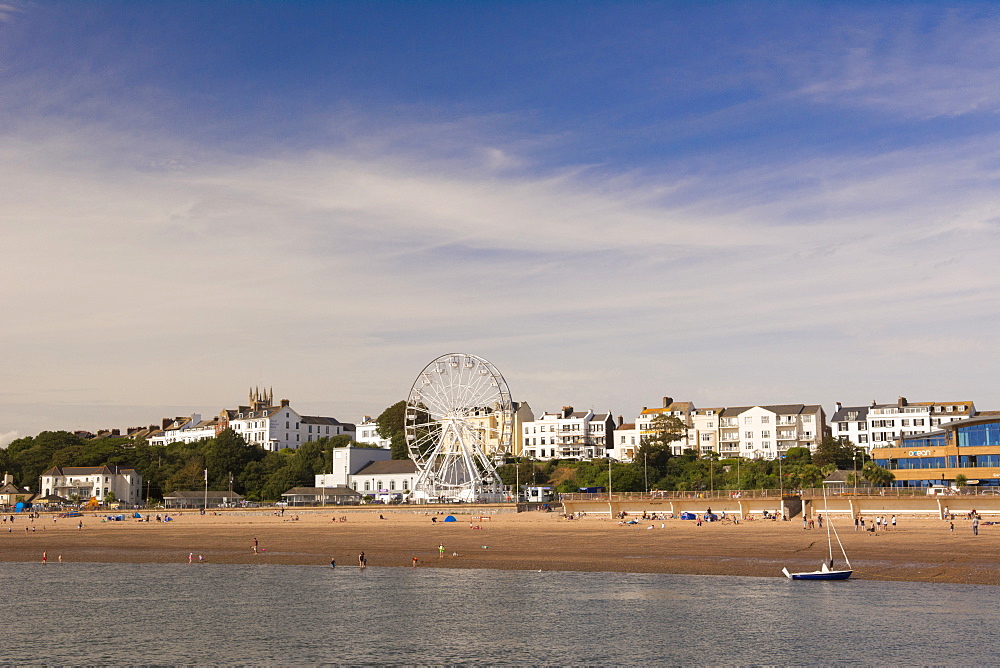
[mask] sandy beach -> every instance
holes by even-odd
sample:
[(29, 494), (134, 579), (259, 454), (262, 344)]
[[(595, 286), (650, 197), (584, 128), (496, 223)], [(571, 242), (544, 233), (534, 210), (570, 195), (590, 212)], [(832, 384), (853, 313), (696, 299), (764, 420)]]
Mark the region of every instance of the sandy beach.
[[(644, 521), (632, 526), (596, 517), (568, 521), (555, 513), (498, 514), (470, 522), (470, 515), (456, 515), (458, 522), (431, 521), (432, 514), (387, 508), (378, 510), (287, 510), (282, 517), (270, 510), (225, 512), (220, 514), (171, 513), (172, 522), (102, 521), (102, 515), (87, 513), (81, 518), (55, 518), (46, 514), (33, 521), (21, 516), (0, 525), (0, 562), (39, 562), (46, 551), (49, 564), (72, 562), (188, 562), (189, 553), (209, 564), (329, 564), (334, 557), (339, 567), (355, 567), (363, 550), (371, 567), (411, 567), (416, 555), (418, 567), (623, 572), (764, 576), (781, 577), (781, 568), (808, 570), (818, 568), (827, 551), (826, 530), (803, 530), (801, 522), (746, 521), (736, 525), (675, 520)], [(978, 537), (973, 534), (970, 520), (956, 520), (953, 534), (946, 520), (900, 518), (897, 530), (875, 534), (854, 532), (853, 526), (837, 526), (858, 579), (870, 579), (987, 584), (1000, 584), (1000, 525), (980, 526)]]

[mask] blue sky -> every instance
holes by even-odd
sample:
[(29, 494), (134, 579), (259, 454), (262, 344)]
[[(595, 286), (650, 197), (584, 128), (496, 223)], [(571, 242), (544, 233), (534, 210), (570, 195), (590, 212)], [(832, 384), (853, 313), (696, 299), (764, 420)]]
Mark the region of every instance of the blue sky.
[(994, 270), (1000, 226), (1000, 7), (986, 3), (604, 3), (10, 2), (0, 5), (0, 302), (5, 324), (0, 335), (0, 443), (45, 429), (140, 425), (195, 411), (209, 414), (241, 401), (249, 385), (264, 384), (302, 409), (355, 421), (405, 396), (414, 377), (433, 357), (455, 351), (482, 355), (501, 368), (515, 396), (541, 412), (569, 404), (631, 416), (666, 395), (708, 406), (803, 402), (861, 404), (876, 400), (975, 400), (980, 409), (1000, 409), (995, 383), (999, 282)]

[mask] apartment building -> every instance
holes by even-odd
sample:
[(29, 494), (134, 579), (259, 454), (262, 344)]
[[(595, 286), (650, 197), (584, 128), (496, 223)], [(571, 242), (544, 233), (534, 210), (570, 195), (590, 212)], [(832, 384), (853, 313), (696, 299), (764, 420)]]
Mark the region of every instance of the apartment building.
[(564, 406), (560, 412), (544, 413), (533, 421), (523, 423), (521, 430), (524, 456), (536, 459), (589, 459), (608, 456), (609, 452), (613, 447), (615, 423), (610, 411), (603, 413), (596, 413), (592, 410), (577, 412), (570, 406)]
[(834, 437), (848, 440), (870, 452), (874, 448), (892, 447), (900, 439), (938, 429), (944, 424), (977, 416), (977, 412), (973, 401), (918, 402), (912, 403), (900, 396), (894, 404), (879, 404), (873, 401), (869, 406), (844, 407), (837, 401), (837, 409), (831, 419), (831, 432)]
[(812, 450), (820, 443), (826, 430), (825, 413), (820, 405), (790, 404), (783, 405), (734, 407), (725, 409), (720, 416), (719, 451), (724, 456), (740, 456), (746, 458), (774, 459), (783, 455), (791, 447), (807, 447)]

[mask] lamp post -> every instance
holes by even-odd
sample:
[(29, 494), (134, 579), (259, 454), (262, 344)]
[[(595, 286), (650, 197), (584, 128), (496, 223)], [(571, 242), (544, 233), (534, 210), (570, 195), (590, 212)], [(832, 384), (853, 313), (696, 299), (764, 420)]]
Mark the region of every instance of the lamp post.
[(648, 452), (644, 451), (644, 477), (645, 489), (647, 496), (649, 492), (648, 477), (648, 458), (647, 453)]
[(779, 454), (779, 496), (783, 498), (783, 488), (782, 467), (782, 462), (783, 456)]
[(208, 501), (207, 503), (208, 489), (208, 474), (207, 467), (204, 471), (204, 508), (207, 513)]

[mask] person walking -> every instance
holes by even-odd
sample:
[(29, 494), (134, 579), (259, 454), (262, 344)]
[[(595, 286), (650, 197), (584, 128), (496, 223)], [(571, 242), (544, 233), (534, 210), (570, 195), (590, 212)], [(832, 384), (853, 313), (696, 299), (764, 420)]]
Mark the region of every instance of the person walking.
[(362, 551), (359, 556), (359, 569), (363, 569), (362, 570), (366, 568), (366, 557), (364, 552)]
[(252, 552), (255, 554), (259, 553), (258, 552), (258, 538), (257, 540), (255, 536), (252, 540)]
[(442, 559), (444, 558), (444, 548), (443, 544), (439, 544), (439, 558)]
[(979, 522), (978, 516), (975, 516), (972, 522), (972, 526), (973, 534), (977, 536), (978, 536), (978, 532)]
[(893, 530), (897, 529), (896, 528), (897, 522), (896, 516), (892, 514), (891, 521), (891, 525)]

